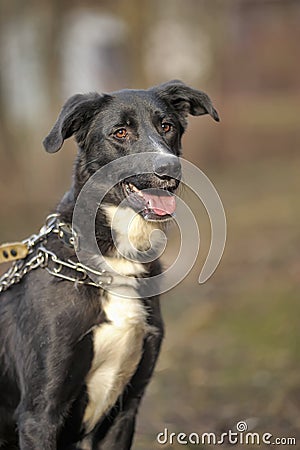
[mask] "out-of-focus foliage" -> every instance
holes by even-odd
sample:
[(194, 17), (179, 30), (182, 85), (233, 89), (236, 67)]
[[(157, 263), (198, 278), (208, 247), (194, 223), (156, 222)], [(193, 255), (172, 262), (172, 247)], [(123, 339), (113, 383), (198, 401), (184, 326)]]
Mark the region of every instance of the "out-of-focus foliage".
[(157, 373), (141, 409), (135, 447), (139, 450), (158, 448), (154, 437), (167, 425), (171, 431), (225, 431), (241, 419), (251, 418), (256, 430), (285, 436), (292, 435), (300, 437), (299, 365), (298, 352), (300, 333), (297, 321), (299, 314), (299, 209), (300, 67), (299, 53), (300, 29), (300, 3), (296, 0), (128, 0), (72, 2), (67, 0), (37, 1), (2, 0), (0, 7), (0, 241), (21, 239), (36, 230), (70, 183), (75, 147), (72, 141), (66, 143), (64, 149), (54, 156), (43, 152), (41, 141), (52, 125), (63, 101), (74, 92), (105, 91), (127, 87), (146, 87), (170, 79), (178, 78), (209, 93), (220, 113), (221, 123), (217, 125), (207, 117), (190, 119), (189, 131), (184, 139), (185, 157), (200, 166), (214, 183), (222, 198), (228, 219), (228, 242), (221, 265), (211, 280), (201, 287), (197, 283), (197, 276), (209, 244), (209, 229), (205, 213), (195, 204), (203, 240), (201, 254), (196, 268), (182, 284), (162, 298), (167, 334)]

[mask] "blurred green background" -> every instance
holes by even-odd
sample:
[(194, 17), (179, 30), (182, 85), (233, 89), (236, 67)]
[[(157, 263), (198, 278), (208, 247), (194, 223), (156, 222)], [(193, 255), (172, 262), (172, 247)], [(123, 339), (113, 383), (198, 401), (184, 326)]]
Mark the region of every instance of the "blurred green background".
[[(239, 420), (247, 419), (254, 431), (269, 432), (276, 436), (294, 436), (300, 439), (299, 324), (300, 307), (299, 298), (300, 276), (299, 244), (300, 236), (299, 180), (300, 96), (300, 2), (296, 0), (133, 0), (92, 1), (44, 0), (38, 1), (2, 0), (0, 6), (0, 118), (0, 242), (24, 238), (39, 228), (47, 214), (69, 186), (76, 149), (73, 141), (66, 143), (63, 150), (54, 156), (44, 153), (41, 142), (51, 127), (64, 100), (75, 92), (106, 91), (127, 87), (143, 88), (171, 79), (178, 78), (195, 87), (208, 92), (221, 116), (221, 124), (216, 124), (208, 117), (190, 119), (188, 132), (184, 139), (184, 157), (197, 165), (209, 176), (222, 198), (228, 221), (228, 238), (224, 256), (217, 271), (205, 285), (198, 285), (197, 279), (209, 246), (210, 230), (204, 208), (198, 203), (194, 205), (201, 233), (201, 252), (194, 270), (178, 287), (163, 296), (162, 302), (167, 332), (159, 364), (140, 411), (134, 448), (140, 450), (160, 449), (155, 436), (166, 427), (172, 432), (222, 432), (234, 427)], [(169, 448), (182, 448), (175, 444)]]

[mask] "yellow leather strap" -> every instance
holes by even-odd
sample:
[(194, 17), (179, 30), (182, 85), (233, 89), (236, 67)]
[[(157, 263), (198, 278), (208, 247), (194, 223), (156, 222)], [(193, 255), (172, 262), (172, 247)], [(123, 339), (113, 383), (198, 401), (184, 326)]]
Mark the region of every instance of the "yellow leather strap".
[(21, 259), (26, 257), (28, 253), (28, 249), (27, 245), (21, 242), (17, 242), (15, 243), (9, 243), (0, 245), (0, 264), (3, 263)]

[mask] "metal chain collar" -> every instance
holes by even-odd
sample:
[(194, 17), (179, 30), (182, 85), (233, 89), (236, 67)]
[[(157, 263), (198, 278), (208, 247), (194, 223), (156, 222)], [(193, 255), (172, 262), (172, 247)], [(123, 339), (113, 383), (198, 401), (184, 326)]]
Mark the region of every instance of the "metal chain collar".
[[(75, 232), (70, 225), (59, 220), (59, 214), (52, 214), (47, 217), (45, 224), (37, 235), (35, 234), (21, 242), (27, 245), (29, 255), (36, 251), (32, 257), (27, 256), (26, 258), (14, 262), (11, 268), (0, 277), (0, 293), (5, 291), (12, 286), (20, 282), (27, 273), (40, 267), (46, 269), (48, 273), (56, 277), (73, 282), (77, 285), (88, 285), (98, 287), (111, 284), (114, 277), (105, 270), (98, 271), (80, 263), (76, 263), (70, 260), (66, 261), (59, 259), (55, 253), (45, 248), (44, 245), (47, 241), (48, 236), (52, 233), (57, 235), (65, 244), (76, 249), (78, 246), (78, 238)], [(99, 277), (99, 281), (96, 283), (89, 278), (89, 273)], [(74, 275), (62, 273), (64, 268), (74, 272)]]

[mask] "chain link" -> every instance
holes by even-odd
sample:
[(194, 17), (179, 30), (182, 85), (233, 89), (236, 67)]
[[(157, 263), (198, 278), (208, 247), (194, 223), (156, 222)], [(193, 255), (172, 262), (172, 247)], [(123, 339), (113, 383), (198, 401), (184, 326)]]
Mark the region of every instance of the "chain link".
[[(45, 225), (40, 230), (38, 234), (34, 234), (22, 242), (27, 245), (29, 251), (27, 257), (21, 260), (15, 261), (9, 270), (0, 277), (0, 293), (5, 291), (22, 280), (25, 275), (34, 270), (40, 267), (46, 269), (48, 273), (56, 277), (73, 282), (77, 285), (88, 285), (98, 287), (111, 284), (113, 280), (113, 276), (105, 270), (96, 270), (80, 263), (76, 263), (70, 260), (64, 261), (58, 258), (57, 255), (44, 247), (48, 237), (52, 233), (57, 234), (60, 239), (67, 245), (76, 249), (78, 246), (78, 238), (76, 234), (69, 224), (59, 221), (59, 214), (53, 214), (47, 217)], [(92, 281), (89, 277), (89, 273), (95, 275), (100, 279), (97, 283)], [(63, 272), (64, 268), (68, 270), (68, 274)], [(30, 257), (36, 248), (37, 251)], [(73, 271), (73, 275), (69, 274)]]
[[(51, 275), (67, 280), (71, 281), (77, 284), (83, 284), (98, 287), (105, 285), (110, 285), (113, 280), (113, 275), (102, 269), (99, 271), (91, 268), (81, 263), (76, 263), (70, 260), (67, 261), (67, 262), (60, 259), (52, 252), (48, 250), (42, 246), (40, 246), (39, 249), (45, 255), (45, 259), (47, 262), (46, 269)], [(92, 273), (100, 278), (97, 284), (89, 279), (89, 273)], [(65, 268), (75, 272), (76, 276), (67, 275), (62, 272), (63, 268)]]
[(39, 252), (27, 260), (22, 260), (14, 262), (11, 268), (5, 273), (0, 278), (0, 293), (3, 292), (12, 286), (20, 282), (27, 273), (39, 267), (42, 267), (44, 263), (44, 256)]

